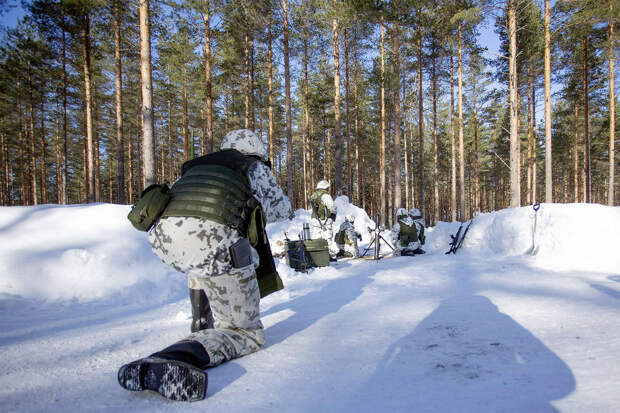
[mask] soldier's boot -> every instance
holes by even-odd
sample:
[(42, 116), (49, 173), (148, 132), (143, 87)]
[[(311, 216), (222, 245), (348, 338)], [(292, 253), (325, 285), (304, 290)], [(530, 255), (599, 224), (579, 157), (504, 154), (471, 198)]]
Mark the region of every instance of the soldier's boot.
[(191, 333), (205, 329), (212, 329), (213, 327), (214, 321), (210, 305), (204, 290), (200, 289), (191, 289), (190, 287), (189, 292), (192, 310), (192, 318)]
[(180, 401), (198, 401), (205, 398), (208, 384), (208, 376), (204, 370), (209, 364), (210, 359), (204, 348), (200, 343), (190, 340), (182, 340), (146, 358), (137, 360), (122, 366), (118, 372), (118, 380), (120, 385), (127, 390), (134, 391), (152, 390), (171, 400)]

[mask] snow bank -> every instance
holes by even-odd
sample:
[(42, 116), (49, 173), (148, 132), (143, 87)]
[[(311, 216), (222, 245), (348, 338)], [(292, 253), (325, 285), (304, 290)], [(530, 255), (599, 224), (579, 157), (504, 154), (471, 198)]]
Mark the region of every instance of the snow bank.
[(65, 206), (47, 205), (28, 207), (0, 207), (0, 295), (5, 297), (16, 296), (54, 301), (65, 300), (90, 301), (101, 299), (127, 301), (143, 300), (153, 302), (186, 293), (179, 279), (182, 275), (176, 273), (160, 262), (152, 253), (144, 232), (136, 231), (126, 218), (130, 206), (103, 204)]
[(620, 244), (620, 207), (611, 207), (595, 204), (542, 204), (536, 215), (532, 207), (510, 208), (495, 212), (480, 214), (473, 221), (462, 248), (470, 253), (497, 256), (531, 256), (536, 267), (548, 269), (616, 273), (620, 273), (620, 256), (618, 252)]
[[(101, 300), (125, 302), (160, 302), (186, 296), (185, 277), (161, 263), (151, 250), (145, 233), (136, 231), (126, 218), (130, 206), (104, 204), (66, 206), (48, 205), (29, 207), (0, 207), (0, 298), (21, 297), (52, 301), (90, 301)], [(620, 274), (620, 208), (588, 204), (543, 204), (537, 215), (536, 234), (533, 238), (534, 212), (531, 207), (513, 208), (477, 215), (458, 254), (492, 257), (522, 256), (531, 259), (531, 265), (547, 269), (598, 272)], [(291, 239), (297, 239), (305, 223), (310, 223), (310, 211), (301, 209), (295, 212), (294, 219), (268, 224), (267, 229), (274, 254), (282, 254), (284, 250), (284, 232)], [(334, 228), (336, 232), (347, 214), (355, 215), (355, 228), (364, 237), (359, 244), (361, 251), (370, 243), (371, 235), (367, 229), (376, 225), (362, 209), (349, 203), (346, 196), (335, 199), (338, 212)], [(451, 234), (456, 233), (460, 223), (439, 222), (435, 227), (426, 229), (427, 240), (424, 248), (428, 255), (442, 254), (447, 250)], [(278, 268), (285, 282), (299, 276), (280, 260)], [(382, 253), (390, 253), (389, 248), (382, 244)], [(381, 234), (387, 238), (390, 232), (386, 231)]]

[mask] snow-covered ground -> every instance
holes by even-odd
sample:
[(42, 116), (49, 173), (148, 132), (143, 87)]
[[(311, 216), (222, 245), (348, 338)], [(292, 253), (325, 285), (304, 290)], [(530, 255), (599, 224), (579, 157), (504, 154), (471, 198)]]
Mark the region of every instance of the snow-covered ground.
[[(577, 204), (543, 204), (536, 217), (536, 232), (534, 236), (534, 210), (526, 207), (479, 215), (474, 221), (461, 250), (455, 255), (445, 255), (451, 234), (456, 233), (459, 223), (441, 223), (428, 230), (425, 256), (345, 261), (304, 274), (289, 269), (282, 260), (277, 267), (287, 288), (262, 300), (261, 309), (267, 337), (264, 350), (209, 370), (208, 397), (193, 404), (171, 402), (152, 392), (127, 392), (117, 384), (117, 367), (169, 345), (188, 333), (191, 314), (185, 278), (159, 262), (151, 252), (145, 234), (134, 230), (126, 219), (129, 206), (96, 204), (88, 206), (0, 207), (0, 412), (130, 411), (293, 412), (485, 412), (514, 411), (613, 412), (620, 408), (620, 207)], [(293, 220), (268, 225), (273, 252), (282, 252), (284, 233), (295, 240), (310, 213), (299, 210)], [(363, 233), (362, 249), (371, 241), (367, 228), (375, 225), (362, 210), (339, 198), (338, 226), (346, 212), (356, 214), (356, 228)]]

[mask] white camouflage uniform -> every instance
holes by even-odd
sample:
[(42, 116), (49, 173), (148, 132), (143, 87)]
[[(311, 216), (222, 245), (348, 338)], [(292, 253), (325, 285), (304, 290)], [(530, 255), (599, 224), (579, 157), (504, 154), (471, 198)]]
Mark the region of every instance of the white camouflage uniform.
[[(214, 328), (201, 330), (191, 334), (187, 338), (201, 343), (208, 353), (212, 367), (225, 361), (251, 353), (261, 348), (265, 340), (259, 307), (260, 295), (255, 270), (258, 264), (258, 254), (252, 248), (254, 264), (241, 268), (232, 268), (229, 247), (241, 238), (241, 234), (234, 229), (204, 218), (188, 217), (165, 217), (160, 220), (149, 233), (149, 239), (154, 253), (165, 263), (188, 276), (188, 288), (204, 290), (210, 304), (214, 320)], [(259, 161), (249, 167), (248, 176), (253, 195), (261, 204), (269, 223), (289, 217), (291, 213), (291, 204), (278, 185), (268, 166)], [(236, 149), (245, 154), (266, 156), (266, 150), (256, 135), (248, 130), (237, 130), (228, 133), (222, 143), (221, 149)], [(256, 145), (261, 145), (261, 149), (256, 153)], [(248, 140), (251, 145), (247, 147)]]
[(396, 213), (396, 217), (407, 214), (407, 216), (400, 219), (396, 218), (396, 222), (392, 229), (392, 239), (395, 247), (394, 256), (401, 255), (403, 250), (407, 250), (414, 251), (421, 247), (421, 243), (419, 239), (413, 242), (409, 242), (407, 246), (403, 246), (399, 240), (400, 230), (400, 221), (409, 226), (415, 225), (417, 233), (420, 234), (425, 225), (425, 221), (423, 218), (413, 219), (410, 212), (408, 212), (403, 208), (399, 208)]
[(358, 258), (360, 256), (358, 246), (358, 234), (355, 230), (354, 224), (348, 221), (350, 220), (345, 220), (341, 225), (339, 229), (338, 233), (344, 231), (345, 240), (344, 244), (337, 244), (339, 251), (343, 250), (347, 256)]
[[(327, 240), (330, 252), (337, 255), (338, 247), (335, 243), (333, 237), (333, 219), (329, 216), (324, 220), (320, 220), (317, 218), (311, 218), (311, 238), (314, 239), (322, 238)], [(333, 199), (327, 192), (321, 196), (320, 200), (329, 212), (330, 215), (336, 213), (336, 207)]]

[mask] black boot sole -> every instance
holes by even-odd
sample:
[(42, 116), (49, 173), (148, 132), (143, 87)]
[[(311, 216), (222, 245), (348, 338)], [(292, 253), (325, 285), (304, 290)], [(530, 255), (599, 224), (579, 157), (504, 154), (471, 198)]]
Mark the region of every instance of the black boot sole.
[(121, 367), (118, 372), (118, 380), (121, 387), (131, 391), (151, 390), (157, 392), (164, 397), (176, 401), (199, 401), (206, 397), (208, 378), (206, 372), (191, 365), (180, 361), (152, 357), (138, 360)]

